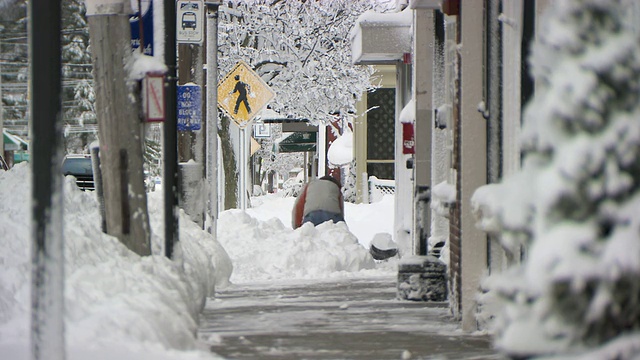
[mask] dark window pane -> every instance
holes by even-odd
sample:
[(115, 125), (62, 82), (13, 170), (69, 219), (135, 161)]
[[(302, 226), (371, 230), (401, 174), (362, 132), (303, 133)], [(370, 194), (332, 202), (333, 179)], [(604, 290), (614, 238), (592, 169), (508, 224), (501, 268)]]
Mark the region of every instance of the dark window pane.
[(367, 166), (367, 174), (370, 176), (374, 176), (380, 179), (393, 180), (394, 178), (394, 163), (368, 163)]
[(374, 109), (367, 113), (367, 158), (370, 160), (394, 160), (394, 141), (395, 137), (394, 133), (395, 105), (395, 89), (391, 88), (381, 88), (367, 94), (367, 106)]
[(69, 158), (64, 160), (62, 172), (66, 175), (70, 174), (73, 175), (92, 174), (92, 164), (90, 158)]

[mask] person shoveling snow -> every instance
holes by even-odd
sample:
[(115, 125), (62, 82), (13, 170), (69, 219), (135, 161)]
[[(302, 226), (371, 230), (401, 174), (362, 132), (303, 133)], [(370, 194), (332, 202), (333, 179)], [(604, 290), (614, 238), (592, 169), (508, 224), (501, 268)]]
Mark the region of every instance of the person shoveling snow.
[(319, 225), (327, 221), (332, 221), (333, 223), (344, 222), (344, 200), (342, 195), (340, 182), (333, 177), (327, 175), (311, 181), (306, 184), (295, 202), (292, 212), (292, 225), (293, 229), (297, 229), (304, 223), (310, 222), (315, 226)]

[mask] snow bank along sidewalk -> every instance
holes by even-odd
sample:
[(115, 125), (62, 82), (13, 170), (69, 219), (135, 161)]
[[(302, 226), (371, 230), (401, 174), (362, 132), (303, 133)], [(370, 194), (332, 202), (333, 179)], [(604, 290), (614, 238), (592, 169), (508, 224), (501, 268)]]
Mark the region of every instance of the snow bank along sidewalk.
[[(183, 261), (171, 261), (163, 256), (162, 246), (163, 220), (160, 193), (148, 193), (152, 236), (153, 256), (141, 257), (130, 251), (115, 238), (102, 233), (100, 229), (100, 217), (95, 193), (78, 191), (72, 178), (66, 178), (64, 186), (65, 285), (65, 324), (67, 359), (155, 359), (211, 359), (213, 355), (203, 348), (195, 336), (198, 325), (198, 315), (204, 306), (206, 297), (214, 295), (215, 286), (227, 285), (232, 269), (230, 260), (224, 249), (211, 237), (181, 213), (179, 253)], [(9, 171), (0, 171), (0, 293), (0, 354), (3, 359), (29, 359), (30, 326), (31, 212), (31, 171), (28, 163), (20, 163)]]

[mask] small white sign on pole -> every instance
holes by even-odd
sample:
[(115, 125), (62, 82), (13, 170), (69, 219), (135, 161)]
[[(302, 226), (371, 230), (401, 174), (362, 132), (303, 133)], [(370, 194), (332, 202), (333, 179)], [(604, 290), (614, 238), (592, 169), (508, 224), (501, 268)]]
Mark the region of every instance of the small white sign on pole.
[(267, 124), (262, 123), (258, 124), (253, 124), (254, 130), (254, 137), (257, 138), (269, 138), (271, 137), (270, 124)]
[(204, 16), (204, 5), (202, 1), (198, 0), (178, 0), (176, 4), (176, 12), (177, 16), (176, 21), (176, 39), (177, 43), (195, 43), (199, 44), (203, 42)]
[(165, 102), (164, 97), (164, 74), (154, 74), (148, 73), (144, 79), (143, 84), (143, 107), (146, 120), (150, 122), (165, 121), (165, 111), (164, 106)]

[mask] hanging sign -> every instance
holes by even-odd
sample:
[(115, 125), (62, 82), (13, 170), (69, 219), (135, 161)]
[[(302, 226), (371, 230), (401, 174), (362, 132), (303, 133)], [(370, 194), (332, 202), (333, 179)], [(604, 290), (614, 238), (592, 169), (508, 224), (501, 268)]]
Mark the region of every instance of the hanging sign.
[(163, 121), (165, 120), (165, 110), (164, 106), (165, 102), (164, 97), (164, 74), (156, 74), (148, 73), (143, 80), (142, 94), (144, 114), (146, 121), (152, 122)]

